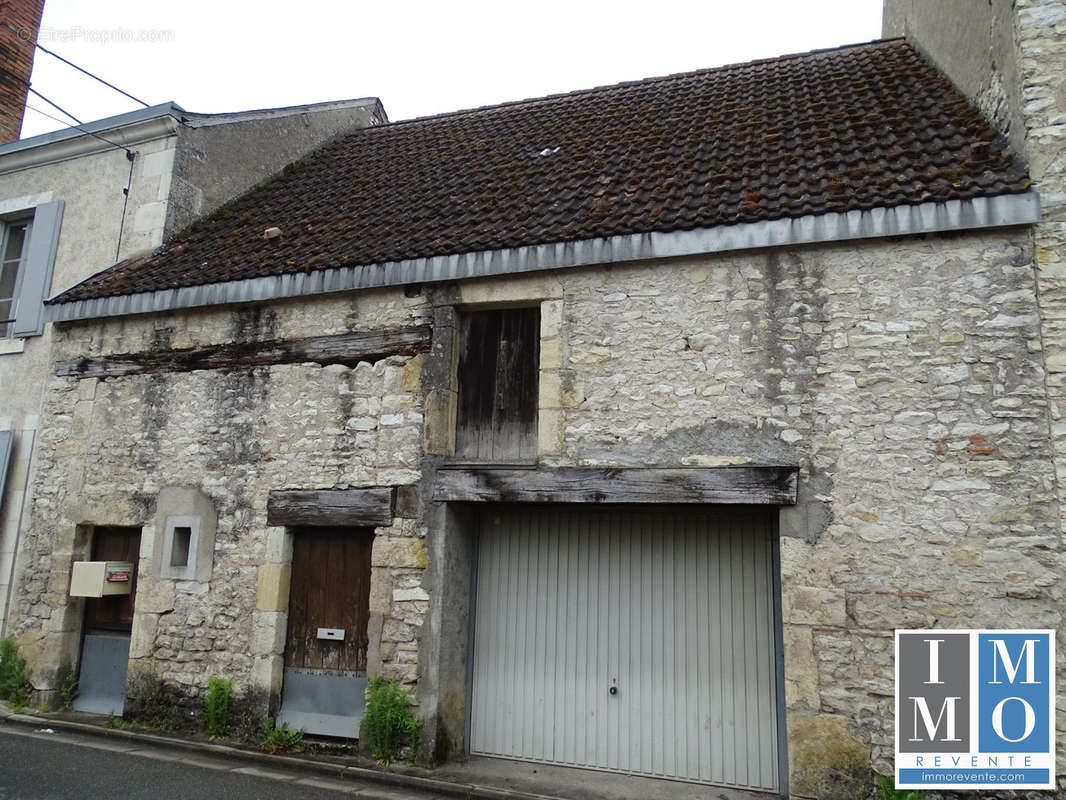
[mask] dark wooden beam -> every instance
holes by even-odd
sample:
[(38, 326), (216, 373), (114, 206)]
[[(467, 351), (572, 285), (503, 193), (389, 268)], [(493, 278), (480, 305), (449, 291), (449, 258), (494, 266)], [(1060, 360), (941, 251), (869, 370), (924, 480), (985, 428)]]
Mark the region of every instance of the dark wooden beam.
[(759, 504), (791, 505), (796, 503), (798, 468), (787, 466), (655, 469), (623, 468), (494, 469), (442, 469), (437, 472), (433, 492), (434, 501), (572, 503), (634, 503), (651, 504), (674, 503)]
[(430, 326), (415, 327), (350, 333), (290, 340), (232, 343), (195, 348), (158, 350), (61, 361), (56, 364), (56, 375), (101, 378), (160, 372), (182, 372), (207, 369), (226, 369), (308, 362), (353, 366), (362, 361), (373, 362), (391, 355), (414, 355), (429, 349), (431, 334)]
[(422, 513), (421, 492), (421, 486), (417, 484), (399, 486), (395, 487), (395, 495), (393, 513), (394, 517), (418, 519)]
[(366, 489), (332, 490), (273, 490), (268, 494), (267, 515), (267, 524), (279, 526), (337, 526), (374, 527), (391, 525), (393, 520), (393, 490), (389, 488), (370, 488)]

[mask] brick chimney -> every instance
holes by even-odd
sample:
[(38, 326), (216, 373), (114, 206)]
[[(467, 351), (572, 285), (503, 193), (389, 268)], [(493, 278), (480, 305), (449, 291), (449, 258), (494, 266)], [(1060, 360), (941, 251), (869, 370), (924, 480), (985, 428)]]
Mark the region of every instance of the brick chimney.
[(43, 13), (44, 0), (0, 0), (0, 144), (18, 139), (22, 124), (37, 38)]

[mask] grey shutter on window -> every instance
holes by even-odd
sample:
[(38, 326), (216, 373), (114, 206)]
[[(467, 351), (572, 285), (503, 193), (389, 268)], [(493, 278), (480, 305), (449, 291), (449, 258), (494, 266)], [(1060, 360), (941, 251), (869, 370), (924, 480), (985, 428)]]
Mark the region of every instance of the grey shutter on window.
[(2, 508), (3, 502), (3, 497), (10, 454), (13, 441), (13, 432), (9, 430), (2, 430), (0, 433), (0, 508)]
[(28, 336), (39, 335), (43, 332), (44, 318), (43, 302), (49, 292), (64, 207), (62, 200), (36, 206), (30, 238), (22, 267), (21, 284), (15, 304), (15, 319), (13, 331), (14, 336)]

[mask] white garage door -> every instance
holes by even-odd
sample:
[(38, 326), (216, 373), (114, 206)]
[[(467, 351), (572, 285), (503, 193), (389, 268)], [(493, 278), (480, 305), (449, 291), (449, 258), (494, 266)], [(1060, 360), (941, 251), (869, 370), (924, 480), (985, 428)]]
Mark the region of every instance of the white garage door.
[(769, 790), (778, 789), (778, 739), (772, 563), (774, 518), (769, 510), (674, 511), (580, 510), (573, 508), (506, 507), (484, 511), (480, 524), (470, 736), (474, 753)]

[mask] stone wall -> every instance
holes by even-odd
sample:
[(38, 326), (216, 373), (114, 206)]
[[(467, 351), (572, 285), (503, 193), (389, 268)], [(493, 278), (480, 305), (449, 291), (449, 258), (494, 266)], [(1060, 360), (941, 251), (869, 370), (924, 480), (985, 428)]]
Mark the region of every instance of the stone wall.
[[(88, 557), (88, 533), (92, 525), (135, 525), (143, 530), (134, 628), (131, 644), (131, 671), (150, 671), (194, 696), (214, 674), (233, 676), (238, 692), (252, 686), (276, 693), (280, 685), (292, 545), (290, 532), (266, 524), (266, 502), (270, 489), (399, 486), (419, 481), (423, 411), (418, 382), (418, 358), (391, 357), (352, 368), (339, 365), (298, 364), (229, 371), (211, 370), (98, 379), (52, 378), (40, 441), (40, 475), (23, 556), (22, 580), (14, 610), (16, 629), (32, 668), (31, 679), (38, 689), (50, 689), (57, 668), (76, 662), (83, 604), (65, 597), (72, 561)], [(420, 300), (383, 290), (352, 299), (321, 299), (314, 305), (283, 302), (267, 309), (187, 312), (166, 316), (58, 326), (55, 357), (286, 338), (413, 324)], [(373, 558), (377, 587), (389, 586), (386, 596), (374, 595), (381, 633), (373, 670), (415, 682), (418, 661), (414, 643), (429, 595), (419, 586), (424, 564), (423, 528), (413, 519), (401, 519), (378, 531)], [(163, 496), (176, 491), (195, 491), (217, 515), (212, 564), (206, 580), (163, 579), (157, 564), (164, 512), (181, 514), (180, 501)]]
[(564, 387), (562, 444), (550, 460), (553, 464), (692, 465), (799, 463), (801, 467), (800, 507), (783, 512), (781, 549), (789, 723), (795, 737), (813, 715), (843, 715), (883, 769), (892, 758), (892, 629), (899, 627), (1058, 627), (1062, 619), (1064, 558), (1051, 450), (1032, 248), (1027, 230), (1014, 232), (863, 243), (590, 271), (563, 275), (561, 383)]
[[(1066, 61), (1066, 5), (1059, 0), (990, 0), (989, 4), (952, 0), (926, 4), (915, 0), (885, 0), (885, 35), (906, 35), (930, 56), (1009, 138), (1013, 149), (1028, 167), (1034, 188), (1040, 193), (1044, 221), (1032, 227), (1041, 325), (1039, 346), (1043, 349), (1054, 459), (1056, 492), (1059, 505), (1066, 501), (1066, 281), (1066, 78), (1061, 67)], [(1060, 692), (1058, 722), (1060, 733), (1066, 723), (1066, 714)], [(1063, 656), (1059, 655), (1059, 687), (1062, 683)], [(1063, 773), (1060, 744), (1059, 773)]]
[(861, 242), (572, 270), (435, 287), (422, 293), (387, 290), (279, 303), (242, 311), (224, 309), (63, 326), (57, 357), (361, 330), (433, 320), (434, 349), (422, 356), (348, 368), (295, 365), (237, 371), (53, 382), (18, 627), (42, 686), (78, 621), (78, 608), (63, 597), (79, 524), (143, 524), (146, 537), (156, 536), (154, 503), (164, 485), (193, 485), (205, 494), (219, 513), (212, 580), (188, 586), (157, 581), (143, 561), (134, 656), (193, 689), (214, 671), (276, 688), (281, 662), (291, 544), (284, 529), (267, 527), (264, 507), (269, 489), (420, 484), (425, 511), (378, 530), (373, 553), (370, 668), (417, 686), (430, 753), (439, 756), (462, 748), (472, 539), (466, 519), (431, 502), (427, 491), (436, 465), (447, 459), (455, 363), (451, 346), (455, 307), (539, 303), (542, 325), (539, 450), (541, 465), (692, 466), (799, 464), (799, 505), (780, 514), (787, 717), (794, 791), (816, 787), (827, 747), (887, 770), (893, 753), (892, 631), (898, 627), (1059, 627), (1062, 615), (1063, 544), (1053, 462), (1031, 230), (1020, 229)]
[[(1064, 568), (1031, 230), (1017, 230), (865, 242), (564, 271), (520, 278), (472, 281), (432, 295), (435, 305), (539, 303), (542, 317), (539, 458), (543, 466), (705, 466), (787, 463), (801, 466), (799, 504), (780, 512), (786, 694), (794, 790), (815, 789), (826, 748), (890, 769), (893, 749), (893, 630), (898, 627), (1058, 627), (1064, 610), (1059, 578)], [(431, 606), (420, 691), (441, 714), (450, 737), (460, 736), (463, 709), (454, 676), (463, 667), (467, 629), (442, 610)], [(427, 447), (447, 454), (450, 388), (444, 380), (427, 389)], [(438, 518), (429, 525), (432, 558), (446, 560), (470, 547), (460, 521), (450, 526)], [(430, 568), (431, 591), (459, 596), (466, 573), (461, 564)]]
[(1044, 222), (1034, 227), (1036, 259), (1039, 268), (1041, 309), (1055, 445), (1060, 502), (1066, 501), (1066, 77), (1061, 66), (1066, 62), (1066, 4), (1044, 0), (1019, 0), (1015, 22), (1026, 136), (1026, 158), (1034, 185), (1041, 194)]

